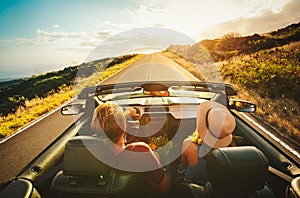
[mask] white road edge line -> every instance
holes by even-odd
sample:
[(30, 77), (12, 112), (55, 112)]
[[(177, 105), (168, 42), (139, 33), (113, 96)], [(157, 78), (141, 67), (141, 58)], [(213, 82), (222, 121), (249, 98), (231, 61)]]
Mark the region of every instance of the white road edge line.
[(12, 138), (17, 135), (21, 133), (27, 129), (34, 125), (45, 118), (51, 115), (57, 111), (61, 109), (61, 107), (74, 101), (74, 99), (72, 99), (64, 103), (58, 107), (51, 111), (40, 117), (36, 120), (22, 128), (16, 132), (0, 141), (0, 145), (1, 144)]
[(249, 121), (260, 129), (264, 132), (274, 140), (280, 144), (289, 151), (293, 154), (298, 158), (300, 159), (300, 155), (299, 152), (298, 152), (292, 148), (273, 134), (262, 126), (256, 122), (247, 115), (244, 113), (241, 112), (239, 113), (243, 116)]

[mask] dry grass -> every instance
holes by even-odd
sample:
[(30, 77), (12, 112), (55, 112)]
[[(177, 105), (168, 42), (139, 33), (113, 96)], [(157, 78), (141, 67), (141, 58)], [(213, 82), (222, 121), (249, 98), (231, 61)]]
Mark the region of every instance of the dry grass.
[(41, 98), (37, 97), (33, 99), (29, 100), (25, 100), (25, 107), (19, 107), (17, 111), (6, 116), (0, 116), (0, 136), (4, 137), (10, 135), (19, 130), (23, 127), (38, 119), (41, 116), (47, 113), (60, 106), (67, 101), (78, 94), (81, 89), (88, 86), (92, 86), (98, 83), (102, 80), (110, 76), (121, 69), (131, 64), (143, 56), (139, 55), (120, 64), (115, 65), (110, 67), (106, 70), (102, 72), (95, 73), (89, 77), (80, 79), (77, 81), (77, 85), (75, 87), (69, 86), (64, 85), (59, 88), (59, 91), (48, 95), (47, 97)]
[(273, 99), (267, 98), (263, 98), (253, 90), (246, 89), (229, 81), (227, 82), (233, 84), (236, 89), (238, 93), (237, 98), (253, 102), (257, 105), (257, 110), (254, 115), (256, 115), (280, 131), (287, 134), (292, 137), (300, 138), (300, 122), (299, 118), (300, 112), (300, 108), (296, 102), (287, 98)]
[(19, 129), (30, 123), (46, 113), (56, 108), (71, 98), (73, 93), (69, 86), (64, 85), (59, 88), (59, 92), (54, 93), (45, 98), (41, 98), (37, 97), (31, 100), (25, 100), (25, 107), (19, 107), (17, 111), (13, 114), (9, 114), (6, 116), (0, 116), (0, 134), (3, 136), (7, 136), (13, 133)]
[[(228, 79), (225, 79), (225, 82), (232, 84), (236, 88), (238, 93), (237, 98), (255, 103), (257, 106), (257, 110), (254, 114), (277, 129), (283, 133), (288, 135), (293, 138), (295, 137), (300, 138), (300, 122), (299, 118), (300, 112), (300, 108), (295, 100), (292, 100), (283, 96), (277, 99), (271, 99), (267, 97), (262, 97), (253, 89), (246, 89), (242, 86), (232, 82)], [(172, 52), (167, 51), (167, 52), (162, 53), (172, 59), (184, 68), (189, 71), (193, 71), (193, 76), (205, 76), (206, 81), (213, 81), (216, 80), (208, 76), (218, 75), (221, 73), (210, 73), (210, 65), (203, 66), (199, 69), (195, 66), (182, 57), (179, 56)], [(219, 70), (224, 63), (219, 62), (217, 65)], [(299, 45), (299, 43), (295, 43), (294, 45)], [(199, 74), (200, 71), (203, 75)], [(241, 59), (237, 59), (238, 62)]]

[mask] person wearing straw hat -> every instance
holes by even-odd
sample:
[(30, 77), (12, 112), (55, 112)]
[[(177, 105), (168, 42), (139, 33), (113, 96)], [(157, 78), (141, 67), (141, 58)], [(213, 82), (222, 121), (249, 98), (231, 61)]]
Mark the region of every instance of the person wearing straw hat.
[(229, 146), (232, 141), (232, 132), (234, 131), (236, 124), (235, 119), (227, 108), (221, 104), (216, 102), (210, 101), (206, 101), (199, 105), (197, 111), (197, 128), (193, 134), (189, 137), (184, 140), (182, 147), (182, 163), (184, 168), (186, 168), (184, 181), (191, 182), (199, 184), (204, 184), (208, 180), (208, 176), (206, 172), (206, 167), (205, 156), (212, 150), (216, 148), (225, 147)]

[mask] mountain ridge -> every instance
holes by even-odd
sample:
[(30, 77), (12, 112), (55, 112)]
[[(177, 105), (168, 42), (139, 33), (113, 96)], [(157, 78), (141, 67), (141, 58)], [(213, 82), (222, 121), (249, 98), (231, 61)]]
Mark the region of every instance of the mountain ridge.
[[(184, 45), (172, 45), (166, 49), (175, 52), (182, 55), (184, 51), (188, 56), (188, 60), (200, 64), (205, 63), (210, 59), (206, 56), (199, 60), (199, 53), (206, 54), (208, 53), (211, 57), (213, 61), (217, 62), (229, 59), (234, 56), (245, 54), (251, 54), (263, 50), (270, 49), (276, 47), (281, 47), (291, 43), (300, 41), (300, 22), (292, 24), (280, 29), (273, 31), (261, 34), (255, 34), (247, 36), (241, 36), (240, 34), (233, 32), (224, 35), (223, 37), (214, 39), (204, 39), (190, 46)], [(196, 59), (196, 54), (198, 56)]]

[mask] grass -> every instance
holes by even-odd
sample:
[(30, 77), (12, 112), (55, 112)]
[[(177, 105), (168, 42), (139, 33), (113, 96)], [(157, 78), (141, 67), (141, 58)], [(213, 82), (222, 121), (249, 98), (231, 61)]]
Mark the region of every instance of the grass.
[(255, 114), (271, 125), (273, 126), (283, 133), (287, 134), (291, 137), (295, 137), (300, 138), (300, 121), (299, 117), (300, 113), (300, 100), (300, 64), (299, 60), (300, 50), (300, 42), (295, 42), (285, 46), (257, 52), (250, 55), (245, 55), (237, 56), (219, 65), (224, 77), (229, 83), (233, 84), (238, 90), (239, 98), (252, 101), (256, 103), (258, 108)]
[(119, 64), (114, 65), (101, 72), (101, 71), (94, 73), (90, 77), (78, 79), (75, 86), (68, 86), (65, 84), (59, 87), (58, 91), (52, 92), (45, 97), (36, 97), (30, 100), (25, 99), (25, 105), (19, 107), (15, 113), (11, 113), (6, 116), (0, 116), (0, 136), (5, 137), (10, 135), (37, 119), (41, 116), (47, 113), (60, 106), (67, 101), (68, 101), (79, 93), (81, 89), (88, 86), (92, 86), (96, 84), (120, 70), (126, 67), (142, 57), (142, 55), (137, 55), (130, 59), (123, 62)]
[(49, 112), (62, 104), (67, 101), (71, 99), (73, 92), (70, 86), (64, 85), (60, 87), (58, 92), (52, 94), (47, 97), (43, 98), (36, 97), (36, 98), (29, 100), (25, 100), (25, 107), (19, 107), (15, 113), (8, 114), (7, 116), (0, 116), (0, 134), (3, 136), (7, 136), (13, 133), (28, 124), (37, 119), (44, 114)]
[[(299, 89), (300, 69), (300, 65), (298, 59), (300, 43), (296, 42), (282, 47), (262, 51), (249, 55), (236, 56), (228, 61), (216, 63), (219, 69), (225, 82), (232, 84), (237, 90), (238, 94), (237, 98), (253, 102), (257, 105), (257, 110), (254, 114), (257, 116), (291, 138), (300, 138), (300, 121), (299, 117), (300, 113), (299, 100), (298, 94), (300, 93), (294, 89)], [(207, 81), (214, 81), (213, 76), (218, 76), (217, 73), (210, 74), (209, 65), (203, 65), (198, 69), (184, 58), (172, 52), (166, 51), (164, 54), (178, 63), (186, 69), (190, 71), (194, 71), (196, 77), (202, 76), (196, 72), (202, 72)], [(287, 79), (288, 83), (283, 80)], [(211, 79), (207, 77), (212, 76)]]
[(291, 99), (286, 98), (272, 99), (264, 97), (264, 98), (259, 95), (255, 90), (246, 88), (236, 84), (233, 82), (229, 81), (227, 82), (234, 85), (237, 90), (238, 94), (237, 98), (253, 102), (257, 105), (257, 109), (255, 113), (258, 117), (276, 128), (284, 134), (286, 134), (292, 138), (296, 138), (300, 140), (300, 121), (298, 117), (300, 114), (300, 108), (296, 101)]

